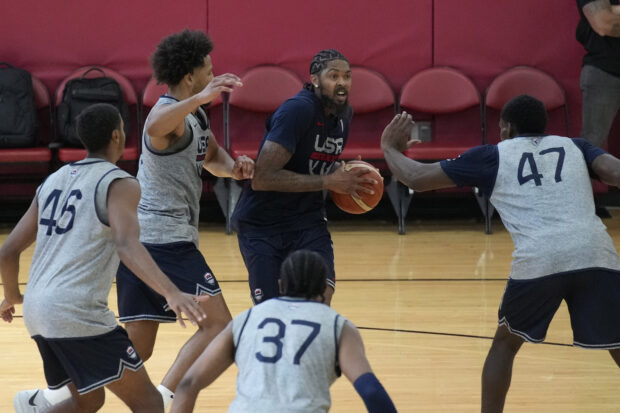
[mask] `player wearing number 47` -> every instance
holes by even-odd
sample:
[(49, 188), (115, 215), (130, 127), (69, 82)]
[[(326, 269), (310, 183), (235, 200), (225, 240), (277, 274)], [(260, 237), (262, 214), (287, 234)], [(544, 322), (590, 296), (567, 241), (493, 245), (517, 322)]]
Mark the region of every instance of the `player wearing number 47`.
[(499, 123), (502, 142), (496, 145), (483, 145), (471, 149), (455, 159), (428, 164), (422, 164), (406, 157), (401, 153), (416, 142), (408, 141), (413, 123), (410, 115), (403, 113), (396, 116), (383, 132), (382, 146), (387, 163), (394, 176), (416, 191), (422, 191), (455, 186), (476, 186), (489, 197), (512, 237), (515, 247), (510, 275), (498, 313), (499, 324), (484, 366), (482, 377), (482, 412), (502, 412), (511, 379), (513, 360), (524, 341), (536, 343), (544, 340), (549, 325), (562, 300), (566, 301), (570, 315), (574, 345), (585, 348), (609, 350), (616, 364), (620, 364), (620, 262), (612, 240), (595, 212), (590, 175), (609, 185), (620, 186), (620, 160), (580, 138), (576, 139), (546, 135), (546, 113), (543, 103), (530, 96), (520, 95), (508, 102), (502, 110)]
[[(5, 322), (12, 322), (15, 305), (23, 303), (23, 318), (29, 333), (36, 342), (43, 361), (45, 376), (50, 390), (69, 385), (72, 397), (52, 406), (41, 390), (31, 393), (19, 392), (14, 401), (15, 412), (66, 412), (98, 411), (104, 403), (104, 386), (113, 392), (135, 412), (164, 412), (160, 394), (150, 380), (137, 353), (123, 328), (118, 325), (114, 313), (108, 308), (107, 301), (120, 259), (154, 290), (162, 294), (182, 325), (182, 312), (195, 324), (207, 317), (193, 295), (182, 293), (161, 271), (139, 241), (139, 227), (137, 213), (140, 190), (138, 182), (115, 165), (123, 153), (125, 142), (122, 119), (117, 109), (109, 104), (96, 104), (83, 111), (78, 118), (78, 133), (87, 150), (87, 157), (80, 161), (66, 165), (48, 177), (39, 187), (29, 208), (5, 241), (0, 252), (0, 268), (5, 298), (0, 305), (0, 315)], [(20, 293), (18, 279), (20, 253), (37, 240), (25, 293)]]
[(238, 315), (209, 345), (184, 376), (177, 389), (171, 413), (188, 413), (192, 411), (199, 391), (210, 384), (235, 361), (239, 370), (237, 381), (237, 395), (230, 406), (229, 413), (246, 412), (260, 413), (283, 412), (293, 413), (312, 412), (327, 412), (331, 404), (329, 387), (342, 372), (352, 382), (371, 413), (396, 413), (395, 408), (389, 396), (373, 373), (364, 352), (363, 342), (356, 327), (324, 303), (329, 271), (328, 267), (319, 253), (307, 250), (297, 250), (287, 257), (281, 266), (279, 283), (281, 296), (261, 303)]

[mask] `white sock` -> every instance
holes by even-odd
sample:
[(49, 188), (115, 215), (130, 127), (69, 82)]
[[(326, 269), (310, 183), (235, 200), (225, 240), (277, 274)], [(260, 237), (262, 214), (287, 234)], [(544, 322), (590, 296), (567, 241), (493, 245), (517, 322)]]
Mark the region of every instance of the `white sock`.
[(71, 397), (71, 392), (66, 385), (58, 389), (53, 389), (45, 388), (43, 391), (43, 396), (53, 405), (57, 404)]
[(164, 410), (165, 412), (168, 408), (174, 397), (174, 393), (161, 384), (157, 385), (157, 389), (161, 394), (163, 399), (164, 405)]

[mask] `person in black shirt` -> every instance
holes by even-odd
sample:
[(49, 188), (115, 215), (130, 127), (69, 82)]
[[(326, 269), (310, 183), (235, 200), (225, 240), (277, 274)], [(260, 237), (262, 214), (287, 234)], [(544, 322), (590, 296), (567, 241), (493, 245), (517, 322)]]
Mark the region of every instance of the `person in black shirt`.
[(584, 57), (580, 80), (583, 97), (582, 106), (582, 127), (581, 136), (594, 145), (600, 147), (604, 146), (613, 122), (620, 107), (620, 7), (617, 0), (577, 0), (580, 15), (580, 19), (576, 33), (577, 40), (583, 45), (587, 52)]

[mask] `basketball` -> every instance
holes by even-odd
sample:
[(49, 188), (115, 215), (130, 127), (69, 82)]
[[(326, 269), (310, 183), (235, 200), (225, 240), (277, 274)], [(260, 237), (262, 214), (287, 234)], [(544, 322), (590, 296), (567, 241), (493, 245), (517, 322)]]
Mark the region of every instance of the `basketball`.
[(359, 160), (354, 160), (345, 163), (344, 170), (349, 171), (358, 168), (363, 168), (369, 171), (361, 176), (374, 178), (377, 182), (376, 184), (362, 184), (366, 187), (374, 190), (374, 194), (370, 194), (363, 192), (359, 192), (359, 198), (351, 196), (350, 194), (341, 194), (330, 191), (330, 194), (335, 204), (342, 210), (351, 214), (363, 214), (373, 209), (378, 204), (382, 197), (384, 187), (382, 178), (379, 170), (369, 163)]

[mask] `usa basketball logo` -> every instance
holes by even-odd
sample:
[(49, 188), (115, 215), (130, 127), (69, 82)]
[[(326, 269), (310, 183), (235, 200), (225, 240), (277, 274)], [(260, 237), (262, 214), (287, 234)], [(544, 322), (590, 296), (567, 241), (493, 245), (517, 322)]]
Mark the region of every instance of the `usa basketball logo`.
[(126, 350), (128, 356), (132, 359), (136, 359), (137, 357), (137, 355), (133, 347), (131, 346), (129, 346)]
[(263, 293), (261, 289), (260, 288), (256, 288), (254, 291), (254, 297), (256, 301), (261, 301), (263, 297)]
[(78, 171), (78, 170), (74, 168), (74, 169), (71, 170), (70, 175), (70, 176), (74, 176), (77, 175)]
[(206, 281), (208, 284), (213, 285), (215, 284), (215, 280), (212, 274), (208, 272), (204, 275), (205, 282)]

